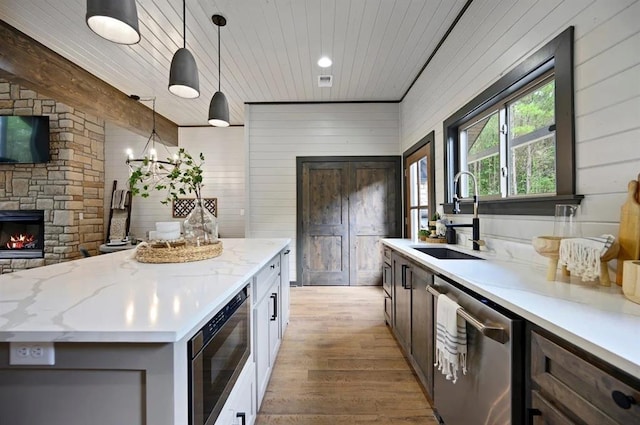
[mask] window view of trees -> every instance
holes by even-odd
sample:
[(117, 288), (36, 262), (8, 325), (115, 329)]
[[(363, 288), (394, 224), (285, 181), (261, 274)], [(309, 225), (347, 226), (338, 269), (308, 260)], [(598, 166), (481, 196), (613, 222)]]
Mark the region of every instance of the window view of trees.
[[(500, 148), (499, 125), (499, 114), (496, 112), (465, 129), (468, 142), (467, 170), (475, 175), (478, 183), (478, 192), (480, 196), (500, 195)], [(468, 180), (468, 189), (467, 194), (472, 194), (473, 190), (471, 180)]]
[[(461, 127), (460, 135), (461, 169), (472, 172), (478, 180), (478, 191), (480, 196), (500, 196), (506, 187), (510, 196), (549, 194), (556, 194), (556, 149), (554, 124), (555, 120), (555, 83), (551, 80), (505, 104), (498, 110), (477, 121)], [(501, 158), (506, 167), (506, 173), (501, 172)], [(471, 181), (467, 193), (471, 193)]]
[(556, 190), (555, 132), (548, 129), (555, 123), (554, 102), (554, 93), (555, 85), (553, 80), (515, 101), (508, 106), (509, 126), (509, 164), (511, 180), (509, 186), (511, 195), (546, 194), (555, 194)]

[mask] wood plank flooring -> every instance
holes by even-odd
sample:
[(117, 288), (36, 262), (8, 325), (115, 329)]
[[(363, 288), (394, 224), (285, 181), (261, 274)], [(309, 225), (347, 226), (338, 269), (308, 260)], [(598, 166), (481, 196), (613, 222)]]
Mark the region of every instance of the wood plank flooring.
[(255, 425), (312, 425), (377, 424), (392, 425), (417, 424), (436, 425), (429, 403), (384, 321), (382, 287), (339, 287), (291, 287), (291, 316), (257, 420)]

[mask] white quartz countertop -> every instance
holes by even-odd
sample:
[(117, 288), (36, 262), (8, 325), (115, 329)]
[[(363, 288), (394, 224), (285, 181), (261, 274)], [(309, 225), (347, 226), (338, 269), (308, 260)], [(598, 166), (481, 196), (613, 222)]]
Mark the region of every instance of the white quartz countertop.
[(223, 252), (219, 257), (188, 263), (153, 264), (141, 263), (132, 258), (133, 250), (118, 252), (7, 274), (0, 276), (0, 341), (145, 342), (176, 342), (198, 329), (208, 320), (273, 257), (289, 244), (290, 239), (223, 239)]
[(428, 244), (417, 244), (405, 239), (384, 239), (383, 243), (436, 272), (453, 280), (512, 311), (517, 314), (634, 376), (640, 379), (640, 340), (637, 336), (640, 329), (640, 305), (631, 302), (623, 296), (620, 287), (613, 283), (611, 287), (604, 287), (592, 282), (582, 283), (572, 278), (571, 282), (546, 282), (546, 270), (538, 266), (499, 257), (494, 254), (463, 249), (457, 246), (437, 244), (432, 246), (447, 247), (481, 257), (487, 261), (459, 260), (440, 260), (411, 248), (413, 246), (428, 246)]

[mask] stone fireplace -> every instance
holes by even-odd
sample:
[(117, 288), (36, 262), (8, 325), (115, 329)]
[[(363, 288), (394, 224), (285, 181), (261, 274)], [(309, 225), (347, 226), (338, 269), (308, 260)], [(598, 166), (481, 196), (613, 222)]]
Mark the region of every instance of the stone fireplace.
[(15, 210), (13, 211), (0, 211), (0, 259), (39, 258), (44, 258), (44, 210)]
[[(68, 261), (81, 257), (80, 246), (84, 247), (96, 256), (99, 246), (104, 240), (104, 121), (101, 119), (11, 82), (0, 79), (0, 115), (43, 115), (49, 117), (50, 131), (50, 161), (46, 163), (30, 164), (0, 164), (0, 211), (4, 211), (6, 220), (0, 229), (0, 273), (4, 273)], [(23, 215), (38, 211), (38, 219), (25, 219)], [(34, 241), (28, 243), (29, 235), (34, 236)], [(18, 240), (11, 243), (11, 236)], [(15, 248), (8, 249), (7, 243)]]

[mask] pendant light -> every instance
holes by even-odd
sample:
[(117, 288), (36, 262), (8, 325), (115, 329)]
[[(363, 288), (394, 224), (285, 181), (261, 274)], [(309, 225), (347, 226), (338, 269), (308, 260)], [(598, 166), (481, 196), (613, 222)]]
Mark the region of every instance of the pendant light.
[(229, 127), (229, 109), (226, 97), (220, 90), (221, 73), (220, 71), (221, 67), (220, 52), (221, 51), (220, 44), (220, 27), (225, 26), (226, 24), (226, 19), (220, 15), (213, 15), (212, 18), (213, 23), (218, 27), (218, 90), (214, 95), (210, 103), (208, 121), (212, 126), (223, 127)]
[(129, 45), (139, 43), (140, 37), (137, 12), (135, 0), (87, 0), (86, 22), (90, 29), (100, 36), (108, 40), (116, 43)]
[(199, 97), (199, 80), (197, 66), (194, 58), (190, 51), (186, 49), (186, 0), (183, 0), (183, 47), (178, 49), (175, 53), (172, 60), (170, 70), (169, 85), (168, 87), (170, 92), (180, 97), (191, 99)]
[[(130, 95), (130, 98), (137, 101), (152, 101), (152, 131), (141, 153), (138, 157), (134, 157), (133, 150), (128, 148), (126, 152), (127, 156), (126, 163), (129, 168), (130, 175), (138, 170), (141, 174), (139, 180), (146, 185), (153, 187), (163, 181), (169, 173), (173, 171), (176, 165), (175, 156), (171, 157), (171, 154), (165, 145), (162, 143), (160, 138), (156, 131), (156, 120), (155, 97), (141, 98), (136, 95)], [(165, 160), (159, 159), (158, 152), (156, 146), (156, 138), (164, 149), (166, 156)]]

